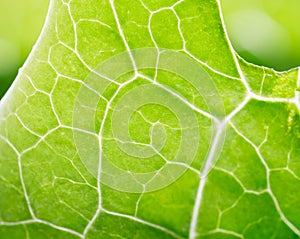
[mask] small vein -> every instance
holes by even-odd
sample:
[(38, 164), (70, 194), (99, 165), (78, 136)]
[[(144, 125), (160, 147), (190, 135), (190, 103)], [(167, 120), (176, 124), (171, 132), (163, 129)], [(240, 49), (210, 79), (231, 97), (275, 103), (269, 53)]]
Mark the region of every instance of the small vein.
[(125, 214), (123, 214), (115, 212), (110, 211), (103, 208), (102, 210), (106, 213), (115, 216), (129, 219), (142, 224), (149, 226), (164, 232), (174, 237), (175, 238), (179, 239), (183, 239), (184, 238), (173, 231), (164, 227), (161, 226), (154, 223), (149, 222), (139, 218)]
[(83, 234), (86, 235), (89, 229), (90, 229), (100, 213), (102, 209), (102, 202), (101, 183), (102, 161), (102, 151), (103, 153), (102, 146), (102, 142), (103, 140), (102, 135), (104, 128), (105, 123), (107, 118), (110, 107), (110, 105), (114, 100), (117, 96), (122, 88), (129, 84), (137, 79), (137, 76), (134, 76), (133, 78), (122, 84), (119, 87), (111, 98), (109, 102), (107, 103), (103, 117), (102, 123), (101, 123), (98, 137), (99, 141), (99, 152), (98, 171), (97, 179), (98, 203), (98, 207), (94, 215), (86, 227)]
[(68, 208), (76, 214), (78, 215), (83, 219), (88, 222), (91, 220), (89, 219), (79, 211), (71, 206), (67, 203), (64, 201), (60, 199), (59, 201), (60, 203)]
[(235, 125), (231, 122), (230, 121), (230, 126), (234, 129), (236, 133), (252, 146), (256, 152), (261, 161), (264, 166), (266, 170), (267, 187), (267, 191), (272, 199), (276, 209), (281, 219), (293, 232), (299, 236), (300, 236), (300, 232), (294, 224), (286, 218), (285, 214), (282, 211), (280, 207), (279, 203), (271, 189), (270, 182), (270, 171), (271, 171), (268, 167), (268, 166), (259, 149), (254, 143), (238, 130)]
[(13, 150), (16, 154), (18, 158), (18, 163), (19, 175), (20, 183), (21, 183), (24, 195), (27, 205), (29, 212), (32, 218), (35, 218), (35, 215), (33, 211), (29, 197), (27, 191), (23, 177), (22, 168), (21, 158), (21, 154), (19, 152), (9, 140), (5, 138), (1, 135), (0, 134), (0, 138), (6, 142)]
[(19, 193), (20, 194), (24, 193), (22, 191), (22, 190), (9, 181), (4, 177), (1, 175), (0, 176), (0, 181), (1, 181), (9, 187), (13, 189)]
[(118, 15), (116, 11), (115, 5), (114, 4), (114, 0), (110, 0), (110, 3), (114, 16), (117, 26), (120, 35), (122, 39), (126, 49), (128, 53), (134, 68), (135, 73), (137, 73), (137, 67), (133, 56), (131, 52), (131, 50), (129, 46), (123, 31), (120, 23)]
[(63, 2), (63, 4), (67, 6), (69, 15), (73, 26), (74, 34), (74, 48), (77, 52), (78, 47), (78, 43), (77, 30), (77, 25), (73, 17), (71, 10), (70, 3), (67, 3)]
[(56, 224), (49, 222), (39, 219), (37, 219), (34, 221), (48, 226), (58, 230), (66, 232), (72, 234), (81, 238), (83, 238), (83, 235), (77, 232), (78, 231), (71, 230), (71, 229), (56, 225)]
[(92, 22), (97, 23), (110, 29), (111, 29), (113, 28), (109, 25), (101, 21), (96, 19), (92, 19), (80, 18), (78, 22), (76, 23), (85, 22)]
[(139, 73), (138, 76), (139, 76), (153, 83), (157, 86), (163, 89), (171, 94), (187, 105), (189, 107), (195, 111), (210, 119), (211, 119), (216, 122), (219, 122), (219, 120), (214, 116), (206, 112), (201, 109), (198, 108), (192, 104), (184, 98), (177, 93), (173, 91), (167, 87), (162, 84), (159, 83), (152, 80), (152, 79), (145, 75)]
[(143, 186), (143, 190), (140, 194), (136, 202), (134, 216), (135, 217), (139, 216), (138, 215), (139, 206), (143, 196), (145, 192), (145, 185), (141, 185)]
[(90, 187), (93, 189), (97, 190), (97, 188), (86, 181), (84, 180), (86, 182), (78, 182), (68, 178), (58, 176), (54, 176), (54, 184), (55, 182), (55, 181), (60, 180), (66, 181), (72, 184), (77, 185), (89, 186)]
[(29, 219), (31, 220), (25, 220), (21, 221), (13, 222), (0, 221), (0, 225), (3, 226), (14, 226), (23, 225), (35, 223), (38, 222), (34, 219)]
[(39, 138), (40, 138), (43, 136), (35, 132), (26, 126), (25, 124), (22, 120), (17, 113), (15, 114), (14, 114), (17, 119), (24, 129), (30, 133), (31, 134)]
[(59, 126), (57, 126), (54, 128), (48, 131), (45, 135), (41, 136), (39, 140), (33, 145), (30, 147), (26, 149), (21, 152), (21, 155), (25, 154), (25, 153), (30, 151), (36, 148), (36, 146), (37, 148), (39, 144), (45, 140), (45, 138), (55, 131), (61, 127), (62, 126), (57, 125)]
[(297, 85), (297, 89), (295, 93), (295, 104), (297, 107), (299, 111), (300, 114), (300, 66), (298, 69), (298, 74)]
[[(117, 85), (120, 85), (120, 83), (115, 81), (108, 77), (102, 74), (95, 70), (86, 63), (80, 55), (76, 49), (74, 49), (64, 42), (63, 41), (59, 41), (58, 43), (50, 47), (49, 51), (48, 58), (49, 63), (51, 63), (50, 57), (52, 50), (53, 47), (60, 44), (65, 47), (76, 55), (79, 60), (83, 65), (83, 66), (91, 72), (98, 76), (111, 82)], [(58, 72), (55, 67), (54, 68), (56, 72)]]
[(247, 81), (239, 64), (236, 53), (233, 47), (229, 38), (227, 29), (225, 23), (224, 18), (221, 7), (221, 3), (220, 0), (217, 0), (217, 2), (219, 13), (220, 18), (222, 25), (223, 30), (224, 28), (224, 34), (229, 47), (231, 53), (236, 66), (238, 72), (240, 76), (241, 80), (243, 83), (248, 93), (252, 92), (251, 91), (251, 89)]
[(219, 71), (210, 66), (209, 64), (197, 58), (191, 53), (186, 49), (183, 49), (184, 54), (185, 53), (199, 63), (210, 70), (218, 75), (231, 79), (236, 80), (241, 80), (240, 78), (232, 76), (229, 75)]

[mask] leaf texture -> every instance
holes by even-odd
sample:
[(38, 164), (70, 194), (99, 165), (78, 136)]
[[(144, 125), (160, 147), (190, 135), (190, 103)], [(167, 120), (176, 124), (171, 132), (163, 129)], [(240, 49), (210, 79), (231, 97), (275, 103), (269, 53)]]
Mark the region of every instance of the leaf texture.
[(284, 73), (247, 63), (235, 53), (227, 36), (219, 1), (213, 0), (100, 0), (52, 0), (45, 25), (39, 40), (12, 87), (0, 103), (0, 239), (17, 238), (95, 238), (172, 238), (209, 239), (300, 238), (299, 198), (300, 176), (300, 125), (299, 69), (294, 69)]

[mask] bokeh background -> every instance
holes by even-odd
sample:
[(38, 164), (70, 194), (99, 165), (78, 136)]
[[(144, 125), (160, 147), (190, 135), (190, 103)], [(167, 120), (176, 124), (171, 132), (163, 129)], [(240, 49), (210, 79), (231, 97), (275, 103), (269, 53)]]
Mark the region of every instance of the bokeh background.
[(47, 11), (49, 2), (49, 0), (0, 0), (0, 99), (7, 90), (17, 74), (18, 70), (23, 64), (37, 39), (42, 28)]
[[(267, 66), (279, 70), (286, 70), (300, 65), (300, 0), (221, 0), (223, 13), (224, 13), (226, 25), (231, 40), (237, 52), (245, 59), (256, 64)], [(19, 68), (21, 67), (27, 57), (38, 37), (43, 25), (49, 4), (49, 0), (0, 0), (0, 100), (5, 93), (16, 76)]]

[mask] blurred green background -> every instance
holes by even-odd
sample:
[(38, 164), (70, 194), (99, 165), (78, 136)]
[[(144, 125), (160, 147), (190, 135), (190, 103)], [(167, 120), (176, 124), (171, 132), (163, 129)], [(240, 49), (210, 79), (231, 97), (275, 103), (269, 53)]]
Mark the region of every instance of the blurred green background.
[[(286, 70), (300, 65), (300, 29), (299, 25), (300, 17), (300, 0), (221, 0), (227, 28), (231, 40), (235, 48), (242, 57), (251, 62), (281, 70)], [(32, 48), (41, 30), (47, 11), (49, 0), (0, 0), (0, 99), (6, 91), (17, 74), (19, 67), (21, 67)]]
[(49, 2), (49, 0), (0, 0), (0, 100), (16, 76), (19, 68), (22, 66), (33, 46), (42, 28), (47, 11)]

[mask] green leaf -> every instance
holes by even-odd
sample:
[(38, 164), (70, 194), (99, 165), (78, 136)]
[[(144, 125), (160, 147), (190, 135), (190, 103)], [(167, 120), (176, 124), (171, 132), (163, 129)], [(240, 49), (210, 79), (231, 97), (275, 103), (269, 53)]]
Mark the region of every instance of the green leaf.
[(236, 54), (227, 36), (219, 1), (211, 0), (163, 0), (118, 0), (112, 1), (84, 0), (52, 0), (45, 25), (38, 42), (13, 85), (0, 104), (0, 190), (2, 194), (0, 201), (0, 238), (21, 238), (246, 238), (300, 238), (299, 202), (300, 168), (300, 106), (298, 69), (281, 72), (247, 63)]

